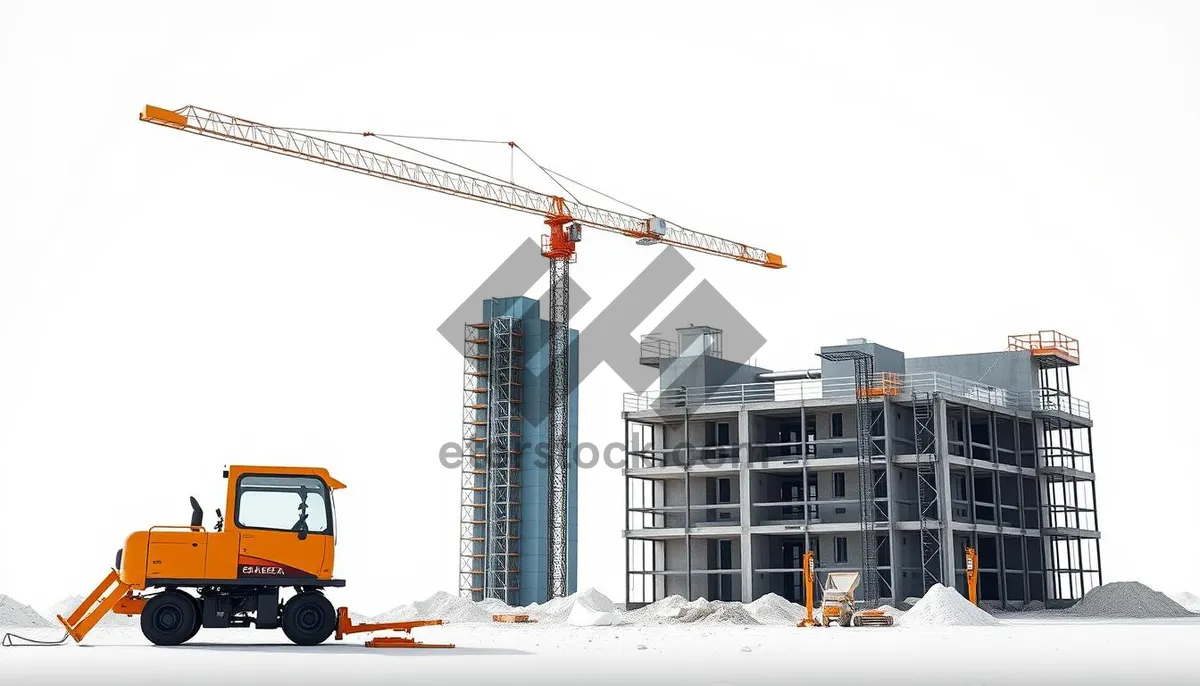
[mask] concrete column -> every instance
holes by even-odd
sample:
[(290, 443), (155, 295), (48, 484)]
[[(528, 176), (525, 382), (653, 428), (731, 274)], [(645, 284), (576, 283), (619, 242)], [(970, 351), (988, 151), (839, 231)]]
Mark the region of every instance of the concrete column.
[(741, 567), (741, 601), (747, 603), (753, 601), (752, 551), (750, 529), (751, 523), (751, 510), (750, 451), (750, 424), (748, 411), (743, 407), (738, 413), (739, 492)]
[(936, 472), (939, 514), (941, 519), (941, 572), (943, 585), (953, 587), (955, 579), (955, 556), (953, 548), (950, 470), (948, 456), (948, 426), (946, 402), (938, 392), (934, 397), (935, 430)]

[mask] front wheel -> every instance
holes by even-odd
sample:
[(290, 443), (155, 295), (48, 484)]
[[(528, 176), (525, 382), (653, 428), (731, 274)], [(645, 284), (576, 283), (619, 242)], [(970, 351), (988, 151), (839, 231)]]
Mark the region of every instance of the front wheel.
[(179, 590), (169, 590), (150, 598), (143, 609), (140, 618), (141, 629), (145, 637), (156, 645), (169, 646), (182, 644), (195, 635), (199, 622), (198, 604), (193, 597)]
[(336, 613), (332, 605), (322, 593), (314, 591), (307, 591), (292, 597), (284, 606), (281, 619), (282, 628), (286, 636), (294, 643), (305, 646), (317, 645), (325, 641), (335, 630), (337, 619)]

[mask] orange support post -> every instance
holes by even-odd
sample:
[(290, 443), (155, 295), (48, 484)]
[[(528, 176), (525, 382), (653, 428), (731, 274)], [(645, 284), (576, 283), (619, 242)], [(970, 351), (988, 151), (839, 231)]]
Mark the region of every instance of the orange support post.
[[(354, 624), (349, 617), (348, 607), (340, 607), (338, 611), (338, 618), (335, 634), (335, 640), (341, 640), (346, 635), (358, 633), (381, 631), (396, 631), (410, 633), (413, 628), (446, 624), (445, 620), (423, 620), (404, 622)], [(454, 648), (455, 644), (431, 644), (418, 642), (410, 636), (396, 636), (392, 637), (377, 637), (364, 643), (366, 647), (375, 648)]]
[(131, 587), (120, 580), (118, 572), (114, 569), (66, 620), (60, 615), (55, 616), (75, 642), (80, 642), (106, 614), (116, 608), (123, 614), (140, 614), (145, 601), (130, 595)]
[(814, 553), (810, 550), (805, 552), (803, 560), (806, 602), (805, 601), (806, 617), (797, 625), (800, 627), (809, 627), (816, 626), (813, 616), (814, 602), (813, 594), (814, 585), (813, 580), (815, 573)]
[(978, 594), (977, 590), (978, 580), (978, 562), (977, 553), (974, 548), (968, 547), (966, 550), (966, 580), (968, 591), (969, 601), (974, 605), (978, 605)]

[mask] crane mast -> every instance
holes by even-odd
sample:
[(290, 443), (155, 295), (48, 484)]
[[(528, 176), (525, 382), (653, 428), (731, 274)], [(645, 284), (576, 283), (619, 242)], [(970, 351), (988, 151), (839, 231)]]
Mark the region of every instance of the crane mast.
[(548, 591), (551, 598), (567, 596), (568, 577), (569, 371), (569, 266), (575, 259), (582, 225), (635, 239), (641, 244), (661, 244), (724, 257), (772, 269), (784, 268), (782, 258), (777, 254), (717, 236), (689, 230), (658, 217), (639, 217), (572, 201), (519, 186), (450, 171), (311, 136), (303, 132), (272, 126), (190, 105), (174, 110), (147, 105), (139, 115), (141, 121), (416, 187), (541, 216), (549, 230), (542, 238), (542, 252), (550, 263), (548, 367), (549, 372), (547, 445), (548, 497)]

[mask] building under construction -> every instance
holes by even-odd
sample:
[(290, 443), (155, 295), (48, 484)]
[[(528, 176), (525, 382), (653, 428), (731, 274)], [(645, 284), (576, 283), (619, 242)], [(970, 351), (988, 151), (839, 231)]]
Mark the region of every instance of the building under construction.
[(1014, 605), (1040, 600), (1050, 606), (1075, 600), (1101, 582), (1089, 404), (1071, 394), (1071, 370), (1079, 364), (1078, 341), (1053, 331), (1009, 337), (1006, 350), (917, 358), (862, 339), (820, 349), (820, 368), (778, 372), (722, 359), (720, 330), (696, 327), (679, 331), (679, 341), (643, 340), (642, 363), (659, 368), (659, 390), (625, 395), (627, 602), (634, 607), (669, 596), (748, 601), (772, 592), (794, 601), (804, 602), (802, 555), (813, 550), (819, 573), (838, 570), (864, 572), (859, 597), (865, 606), (919, 596), (934, 583), (956, 586), (965, 596), (966, 547), (978, 551), (980, 600)]
[[(484, 301), (481, 321), (464, 325), (463, 420), (459, 595), (477, 600), (494, 597), (514, 606), (545, 602), (550, 597), (548, 579), (549, 542), (552, 526), (565, 527), (568, 546), (566, 592), (575, 592), (577, 555), (577, 464), (569, 461), (567, 477), (567, 518), (550, 517), (547, 459), (549, 405), (547, 384), (549, 323), (541, 318), (541, 302), (526, 297), (491, 298)], [(578, 405), (577, 397), (578, 333), (570, 329), (568, 437), (569, 455), (576, 454)]]

